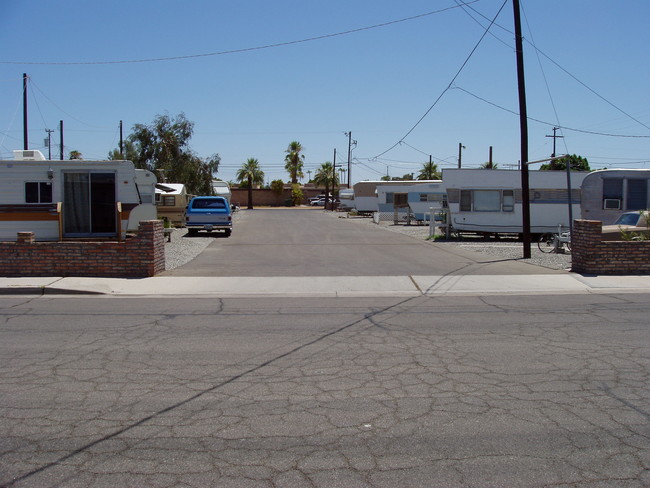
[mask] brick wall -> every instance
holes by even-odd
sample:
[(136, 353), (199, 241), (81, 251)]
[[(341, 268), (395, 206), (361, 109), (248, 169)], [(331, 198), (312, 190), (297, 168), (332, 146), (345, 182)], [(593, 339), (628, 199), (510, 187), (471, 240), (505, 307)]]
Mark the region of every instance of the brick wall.
[[(280, 196), (269, 189), (254, 189), (252, 197), (253, 206), (285, 206), (285, 201), (292, 199), (292, 193), (290, 188), (285, 188)], [(231, 188), (232, 197), (231, 198), (231, 203), (238, 203), (243, 208), (247, 206), (248, 200), (248, 189)], [(325, 193), (323, 188), (302, 187), (303, 195), (303, 200), (302, 204), (308, 204), (308, 198), (318, 196)]]
[(99, 277), (149, 277), (165, 270), (163, 225), (161, 221), (140, 221), (138, 234), (121, 242), (113, 241), (90, 241), (34, 242), (33, 232), (20, 232), (17, 242), (0, 242), (0, 275), (7, 277), (26, 276), (64, 276)]
[(589, 220), (574, 220), (571, 245), (572, 261), (572, 271), (580, 273), (591, 274), (650, 274), (650, 241), (601, 241), (602, 222)]

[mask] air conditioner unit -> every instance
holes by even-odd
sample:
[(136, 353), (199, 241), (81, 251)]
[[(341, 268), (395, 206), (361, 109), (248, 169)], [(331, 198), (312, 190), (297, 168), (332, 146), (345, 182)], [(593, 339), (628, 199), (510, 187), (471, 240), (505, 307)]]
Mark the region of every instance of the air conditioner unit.
[(45, 161), (46, 159), (40, 151), (36, 150), (14, 150), (13, 152), (14, 156), (14, 160), (21, 161)]
[(621, 200), (619, 199), (604, 199), (604, 209), (621, 209)]

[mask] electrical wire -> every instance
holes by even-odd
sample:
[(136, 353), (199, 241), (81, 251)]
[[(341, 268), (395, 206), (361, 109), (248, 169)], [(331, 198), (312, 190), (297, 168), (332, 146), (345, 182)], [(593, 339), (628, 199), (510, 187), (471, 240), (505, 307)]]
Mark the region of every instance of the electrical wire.
[[(458, 6), (452, 6), (404, 18), (364, 27), (333, 33), (296, 40), (276, 43), (253, 47), (207, 53), (167, 57), (149, 58), (132, 60), (99, 61), (77, 62), (36, 62), (0, 61), (0, 64), (48, 65), (100, 65), (146, 63), (171, 61), (209, 57), (249, 52), (288, 46), (298, 44), (337, 37), (380, 28), (411, 21), (459, 8)], [(476, 3), (481, 0), (474, 0), (466, 4)]]
[[(561, 126), (560, 129), (593, 135), (609, 137), (630, 138), (650, 138), (650, 135), (630, 135), (606, 133), (573, 128), (565, 126)], [(459, 86), (454, 86), (453, 89), (459, 90), (477, 99), (506, 112), (519, 116), (518, 112), (504, 107), (479, 96)], [(550, 126), (554, 126), (555, 124), (528, 116), (527, 119), (539, 123)]]
[(403, 137), (392, 146), (375, 157), (376, 159), (389, 152), (403, 142), (419, 125), (427, 116), (452, 86), (457, 78), (463, 70), (479, 46), (487, 34), (492, 25), (496, 20), (508, 1), (504, 0), (502, 5), (489, 25), (462, 64), (447, 86), (433, 103), (420, 118), (406, 133)]
[[(554, 113), (558, 128), (560, 128), (560, 131), (563, 144), (565, 148), (565, 153), (569, 155), (569, 151), (566, 139), (562, 131), (559, 117), (558, 113), (550, 88), (538, 51), (535, 49), (536, 56), (538, 63), (550, 102)], [(527, 28), (530, 33), (532, 44), (535, 45), (535, 41), (529, 23), (522, 5), (522, 9)], [(555, 140), (555, 131), (554, 133), (554, 142)]]
[(82, 124), (95, 129), (100, 129), (105, 130), (110, 128), (107, 127), (101, 127), (90, 124), (81, 120), (70, 114), (63, 109), (59, 106), (45, 94), (43, 90), (41, 90), (39, 86), (33, 81), (32, 77), (29, 77), (28, 79), (31, 85), (37, 89), (45, 99), (49, 101), (50, 103), (64, 114)]
[[(524, 38), (525, 42), (530, 45), (533, 49), (544, 57), (566, 74), (593, 94), (618, 111), (627, 117), (648, 129), (650, 129), (650, 127), (637, 119), (598, 93), (575, 76), (545, 53), (530, 41)], [(475, 9), (468, 3), (467, 7), (473, 11), (478, 15), (489, 21), (490, 19)], [(495, 25), (500, 28), (514, 36), (514, 32), (498, 24)], [(465, 12), (467, 11), (463, 8)]]

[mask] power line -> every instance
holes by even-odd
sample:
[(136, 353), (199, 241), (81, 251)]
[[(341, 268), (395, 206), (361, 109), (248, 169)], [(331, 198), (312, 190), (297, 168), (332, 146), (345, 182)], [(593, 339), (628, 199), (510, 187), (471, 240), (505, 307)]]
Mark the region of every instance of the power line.
[(426, 117), (437, 104), (444, 95), (452, 86), (457, 77), (458, 77), (469, 61), (487, 34), (490, 28), (503, 9), (507, 1), (505, 0), (495, 16), (491, 23), (486, 29), (465, 60), (448, 85), (442, 92), (434, 102), (413, 126), (406, 133), (402, 138), (389, 148), (375, 157), (378, 158), (387, 153), (402, 143)]
[[(559, 126), (560, 129), (576, 132), (609, 137), (632, 138), (650, 138), (650, 135), (629, 135), (605, 133), (580, 129), (573, 128), (565, 126)], [(513, 110), (504, 107), (479, 96), (459, 86), (454, 86), (453, 88), (461, 91), (475, 98), (499, 109), (518, 116), (520, 114)], [(555, 124), (545, 121), (528, 116), (527, 119), (532, 121), (551, 126), (554, 126)]]
[[(562, 71), (572, 78), (578, 83), (599, 98), (627, 117), (648, 129), (650, 129), (650, 127), (629, 114), (601, 95), (576, 77), (540, 49), (533, 43), (525, 39), (524, 39), (537, 53), (542, 55)], [(467, 6), (478, 15), (489, 21), (490, 19), (472, 7), (468, 2)], [(495, 24), (500, 28), (514, 36), (514, 32), (498, 24)], [(470, 17), (481, 25), (479, 22), (470, 15)], [(463, 7), (463, 11), (467, 12)]]
[[(354, 29), (296, 40), (276, 43), (253, 47), (207, 53), (167, 57), (149, 58), (133, 60), (100, 61), (78, 62), (36, 62), (0, 61), (0, 64), (44, 65), (100, 65), (144, 63), (170, 61), (208, 57), (243, 53), (287, 46), (342, 36), (384, 27), (415, 20), (459, 8), (459, 6), (453, 6), (436, 10), (400, 19)], [(476, 3), (481, 0), (474, 0), (466, 4)]]

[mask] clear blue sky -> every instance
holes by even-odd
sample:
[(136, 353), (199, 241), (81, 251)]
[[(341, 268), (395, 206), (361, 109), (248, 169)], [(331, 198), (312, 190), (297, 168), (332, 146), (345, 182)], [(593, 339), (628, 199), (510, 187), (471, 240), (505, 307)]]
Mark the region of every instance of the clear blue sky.
[[(157, 114), (184, 115), (195, 124), (191, 147), (202, 158), (218, 152), (223, 160), (217, 177), (233, 181), (236, 170), (250, 157), (258, 158), (268, 180), (289, 178), (283, 168), (286, 146), (294, 139), (302, 143), (306, 160), (305, 173), (332, 159), (336, 147), (338, 164), (347, 162), (348, 130), (357, 144), (353, 151), (352, 181), (414, 173), (431, 157), (441, 168), (457, 166), (458, 144), (463, 143), (462, 166), (475, 167), (487, 161), (490, 145), (496, 162), (504, 169), (516, 165), (520, 157), (519, 125), (518, 110), (512, 0), (479, 0), (462, 10), (456, 0), (409, 0), (402, 2), (378, 0), (179, 0), (90, 2), (86, 0), (0, 0), (0, 158), (11, 158), (11, 149), (22, 149), (22, 73), (29, 74), (29, 146), (44, 150), (45, 128), (54, 129), (53, 140), (58, 143), (58, 120), (64, 120), (66, 153), (78, 149), (86, 159), (104, 159), (118, 144), (118, 123), (123, 119), (126, 137), (134, 123), (151, 123)], [(574, 153), (587, 157), (592, 167), (650, 168), (650, 28), (650, 3), (646, 0), (522, 0), (528, 110), (530, 160), (546, 158), (552, 151), (552, 127), (559, 124), (557, 153)], [(470, 57), (488, 25), (503, 5), (495, 23)], [(142, 63), (129, 61), (176, 58)], [(593, 133), (642, 137), (612, 137)]]

